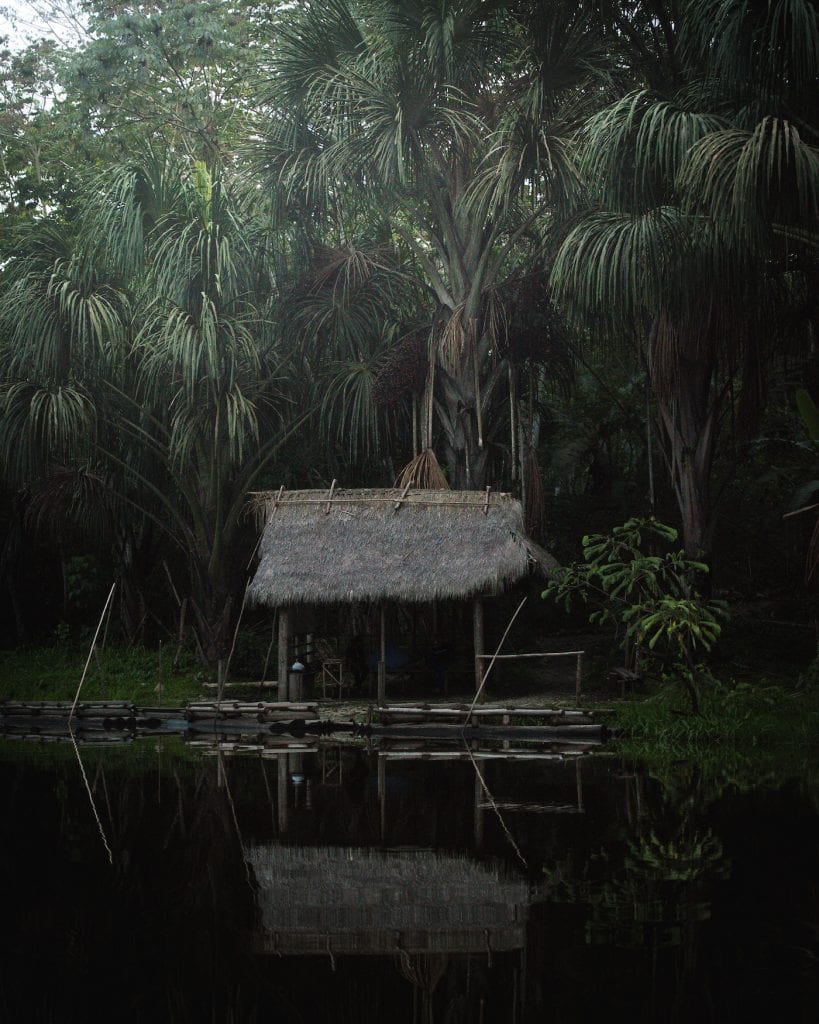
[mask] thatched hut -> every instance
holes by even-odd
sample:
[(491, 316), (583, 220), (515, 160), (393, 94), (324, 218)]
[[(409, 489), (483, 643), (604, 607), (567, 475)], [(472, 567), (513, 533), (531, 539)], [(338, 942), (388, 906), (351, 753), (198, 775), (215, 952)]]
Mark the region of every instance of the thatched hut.
[[(547, 575), (557, 563), (525, 534), (521, 504), (506, 493), (375, 489), (332, 489), (328, 491), (306, 490), (257, 493), (253, 500), (264, 521), (259, 564), (248, 591), (248, 603), (279, 608), (279, 681), (286, 677), (289, 607), (361, 601), (384, 602), (428, 602), (440, 599), (474, 599), (476, 675), (483, 650), (482, 597), (500, 593), (536, 568)], [(383, 703), (384, 647), (382, 611), (382, 655), (379, 670), (379, 698)]]

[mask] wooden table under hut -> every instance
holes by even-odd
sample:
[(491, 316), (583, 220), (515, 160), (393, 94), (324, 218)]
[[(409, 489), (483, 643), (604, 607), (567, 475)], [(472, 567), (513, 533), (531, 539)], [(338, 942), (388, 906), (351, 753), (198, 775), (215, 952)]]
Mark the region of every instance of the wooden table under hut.
[(425, 604), (452, 599), (472, 602), (476, 688), (480, 683), (485, 665), (483, 599), (501, 593), (534, 571), (547, 576), (556, 566), (555, 560), (525, 534), (521, 503), (505, 493), (442, 490), (336, 489), (334, 485), (329, 491), (309, 490), (258, 492), (252, 497), (264, 524), (258, 567), (247, 591), (248, 604), (273, 608), (278, 611), (278, 676), (280, 697), (285, 694), (290, 652), (291, 612), (304, 606), (348, 605), (365, 602), (380, 607), (380, 642), (378, 664), (378, 705), (386, 704), (387, 642), (384, 610), (388, 602)]

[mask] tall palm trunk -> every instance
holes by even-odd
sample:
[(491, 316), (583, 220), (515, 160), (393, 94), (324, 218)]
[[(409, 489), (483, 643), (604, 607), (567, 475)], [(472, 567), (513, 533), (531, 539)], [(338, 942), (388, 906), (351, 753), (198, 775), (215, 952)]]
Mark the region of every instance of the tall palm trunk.
[(671, 482), (680, 513), (685, 554), (689, 559), (710, 563), (712, 553), (715, 516), (711, 490), (711, 478), (720, 411), (725, 394), (724, 390), (714, 392), (714, 361), (697, 355), (691, 356), (679, 354), (673, 361), (673, 375), (658, 373), (654, 360), (650, 370), (660, 416), (668, 442), (668, 454)]

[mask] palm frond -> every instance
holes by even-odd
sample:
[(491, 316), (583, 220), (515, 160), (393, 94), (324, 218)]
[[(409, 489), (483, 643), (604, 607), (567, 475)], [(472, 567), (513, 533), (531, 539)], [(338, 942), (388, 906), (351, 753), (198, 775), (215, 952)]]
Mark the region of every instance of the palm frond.
[(763, 3), (752, 0), (691, 0), (685, 18), (686, 49), (692, 57), (706, 63), (712, 77), (740, 95), (747, 91), (749, 80), (759, 83), (768, 95), (784, 95), (815, 106), (816, 69), (819, 64), (819, 13), (813, 0), (773, 0)]
[(91, 537), (98, 542), (113, 530), (116, 497), (104, 475), (90, 465), (71, 467), (57, 465), (50, 468), (46, 475), (40, 478), (28, 493), (24, 515), (25, 524), (32, 531), (63, 540), (69, 531), (86, 539)]
[(389, 426), (389, 414), (374, 401), (373, 393), (377, 382), (379, 363), (378, 358), (353, 361), (335, 362), (331, 365), (323, 386), (324, 395), (320, 411), (320, 424), (324, 436), (334, 436), (339, 447), (347, 451), (352, 461), (356, 462), (361, 457), (368, 458), (388, 442)]
[(691, 212), (706, 211), (723, 234), (744, 241), (759, 242), (763, 236), (769, 236), (773, 224), (778, 224), (786, 232), (789, 226), (800, 232), (814, 233), (815, 244), (819, 244), (819, 150), (803, 142), (796, 127), (787, 121), (769, 116), (760, 121), (753, 132), (731, 129), (709, 133), (692, 147), (680, 171), (679, 187), (686, 197), (687, 207)]
[(209, 452), (217, 447), (220, 462), (226, 466), (241, 465), (249, 456), (251, 451), (259, 443), (259, 411), (253, 394), (247, 392), (239, 381), (234, 380), (220, 390), (216, 402), (203, 403), (189, 400), (183, 391), (178, 392), (171, 404), (172, 417), (169, 444), (169, 455), (171, 464), (177, 472), (197, 465), (202, 452)]
[(637, 215), (593, 211), (579, 219), (564, 239), (556, 255), (551, 275), (551, 283), (560, 306), (577, 317), (590, 312), (602, 321), (632, 323), (647, 309), (656, 309), (664, 303), (672, 286), (670, 271), (690, 246), (690, 238), (684, 221), (676, 207), (663, 206)]
[(72, 464), (88, 455), (96, 432), (97, 418), (94, 402), (85, 388), (75, 381), (47, 386), (30, 381), (17, 381), (5, 386), (0, 393), (0, 454), (9, 476), (19, 482), (29, 482), (54, 463)]
[(581, 172), (599, 194), (603, 203), (615, 208), (642, 209), (666, 202), (671, 198), (675, 177), (692, 146), (706, 135), (726, 126), (724, 120), (712, 113), (690, 110), (657, 97), (646, 89), (626, 95), (590, 118), (583, 130), (581, 138)]

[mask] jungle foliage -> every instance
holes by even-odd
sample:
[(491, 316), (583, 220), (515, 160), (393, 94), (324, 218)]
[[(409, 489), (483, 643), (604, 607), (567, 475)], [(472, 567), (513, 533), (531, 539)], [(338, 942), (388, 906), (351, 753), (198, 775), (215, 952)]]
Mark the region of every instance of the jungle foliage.
[(113, 579), (120, 579), (118, 625), (128, 642), (189, 637), (198, 658), (213, 665), (230, 647), (256, 538), (244, 511), (247, 491), (268, 486), (390, 486), (397, 478), (512, 491), (522, 498), (530, 531), (566, 562), (577, 558), (580, 536), (651, 515), (679, 526), (685, 563), (709, 565), (711, 585), (740, 605), (765, 599), (771, 619), (813, 618), (802, 580), (811, 522), (781, 518), (815, 469), (815, 445), (800, 422), (796, 394), (819, 400), (815, 340), (819, 223), (819, 156), (814, 105), (819, 29), (813, 0), (736, 4), (713, 0), (543, 4), (521, 0), (308, 0), (300, 4), (221, 0), (192, 4), (67, 0), (58, 6), (70, 33), (6, 45), (0, 56), (0, 467), (2, 482), (0, 576), (8, 646), (87, 628)]

